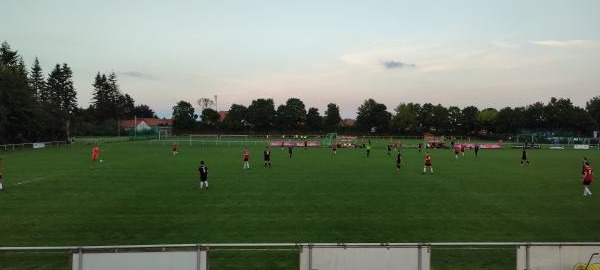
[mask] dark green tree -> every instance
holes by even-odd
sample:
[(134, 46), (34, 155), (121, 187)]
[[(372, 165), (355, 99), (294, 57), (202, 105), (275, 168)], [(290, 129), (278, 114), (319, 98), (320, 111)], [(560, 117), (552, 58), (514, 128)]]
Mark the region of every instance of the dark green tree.
[(251, 105), (248, 107), (246, 119), (249, 125), (250, 124), (254, 131), (261, 132), (267, 132), (271, 130), (276, 113), (273, 99), (257, 99), (252, 101)]
[(419, 123), (420, 127), (420, 132), (425, 133), (429, 133), (435, 131), (434, 122), (434, 105), (430, 103), (427, 103), (423, 104), (418, 112), (417, 117), (417, 122)]
[(390, 123), (391, 117), (391, 113), (387, 112), (387, 107), (383, 104), (377, 103), (374, 99), (369, 99), (364, 101), (362, 105), (358, 109), (357, 114), (356, 125), (360, 132), (384, 132), (389, 130)]
[(495, 123), (495, 129), (497, 133), (504, 134), (513, 134), (517, 133), (518, 129), (520, 126), (514, 121), (516, 116), (516, 111), (509, 107), (506, 107), (497, 112)]
[(327, 109), (325, 113), (324, 122), (325, 128), (329, 131), (336, 131), (342, 119), (341, 118), (340, 113), (339, 106), (333, 103), (329, 103), (327, 106)]
[(223, 127), (228, 130), (235, 132), (239, 132), (245, 129), (247, 124), (246, 118), (247, 110), (248, 110), (245, 106), (237, 104), (232, 104), (227, 114), (223, 120)]
[(220, 117), (218, 112), (211, 108), (205, 108), (202, 112), (201, 118), (201, 122), (204, 126), (205, 125), (213, 127), (216, 126), (218, 122)]
[(547, 126), (547, 119), (545, 116), (545, 105), (540, 102), (536, 102), (536, 103), (529, 105), (525, 109), (525, 124), (524, 128), (528, 130), (537, 131), (544, 130)]
[(449, 122), (448, 134), (454, 135), (455, 134), (460, 130), (461, 119), (463, 118), (461, 109), (459, 107), (455, 106), (450, 106), (448, 109), (448, 124)]
[(448, 131), (450, 127), (449, 122), (449, 110), (440, 104), (439, 104), (435, 106), (434, 105), (432, 112), (433, 112), (432, 119), (432, 125), (437, 135), (438, 134), (447, 134)]
[(393, 131), (397, 132), (401, 134), (417, 134), (419, 131), (419, 123), (417, 119), (421, 106), (417, 103), (401, 103), (394, 109), (395, 113), (391, 121), (392, 125)]
[(321, 117), (319, 112), (317, 108), (311, 107), (308, 111), (306, 117), (306, 126), (309, 131), (314, 132), (318, 132), (322, 130), (323, 126), (323, 117)]
[(189, 102), (183, 101), (179, 101), (173, 108), (173, 114), (172, 112), (173, 120), (173, 127), (174, 131), (179, 132), (185, 132), (183, 131), (191, 132), (195, 130), (196, 124), (196, 120), (198, 117), (194, 112), (194, 108)]
[(63, 65), (56, 64), (54, 69), (51, 72), (48, 77), (46, 90), (49, 98), (46, 102), (49, 107), (55, 109), (50, 113), (58, 117), (64, 128), (63, 133), (58, 136), (63, 139), (70, 137), (69, 130), (70, 120), (74, 112), (77, 108), (77, 100), (76, 93), (72, 79), (72, 71), (65, 62)]
[(565, 99), (561, 98), (559, 99), (552, 97), (550, 101), (544, 108), (544, 115), (546, 119), (546, 127), (552, 130), (557, 130), (568, 131), (572, 129), (574, 123), (571, 123), (572, 115), (574, 112), (575, 108), (569, 98)]
[(23, 62), (17, 51), (12, 50), (7, 42), (3, 42), (0, 48), (0, 143), (9, 143), (28, 142), (40, 139), (40, 127), (36, 120), (37, 119), (35, 99), (28, 87), (27, 72)]
[[(46, 83), (41, 66), (37, 57), (36, 56), (28, 78), (28, 83), (30, 90), (32, 94), (37, 101), (41, 99), (40, 95), (44, 93), (44, 89), (46, 88)], [(49, 99), (49, 97), (45, 97), (45, 101)]]
[(140, 104), (140, 105), (134, 107), (134, 116), (140, 118), (155, 118), (157, 117), (155, 113), (149, 106), (144, 104)]
[(291, 98), (287, 100), (286, 104), (279, 106), (276, 112), (275, 121), (278, 127), (281, 131), (296, 132), (301, 130), (305, 123), (306, 119), (306, 112), (304, 103), (300, 99), (296, 98)]
[(585, 108), (588, 113), (593, 120), (595, 122), (596, 126), (600, 126), (600, 95), (595, 97), (594, 97), (587, 102), (586, 101), (586, 106)]
[(460, 133), (464, 135), (468, 135), (477, 133), (480, 129), (480, 128), (478, 124), (477, 117), (479, 114), (479, 110), (477, 107), (473, 106), (468, 106), (462, 109), (462, 117), (460, 125), (461, 129), (460, 128)]

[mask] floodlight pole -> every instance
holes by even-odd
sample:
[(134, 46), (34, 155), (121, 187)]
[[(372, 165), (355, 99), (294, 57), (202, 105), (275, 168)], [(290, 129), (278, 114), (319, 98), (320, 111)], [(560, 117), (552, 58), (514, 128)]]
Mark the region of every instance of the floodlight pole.
[(137, 137), (137, 116), (134, 116), (134, 137)]

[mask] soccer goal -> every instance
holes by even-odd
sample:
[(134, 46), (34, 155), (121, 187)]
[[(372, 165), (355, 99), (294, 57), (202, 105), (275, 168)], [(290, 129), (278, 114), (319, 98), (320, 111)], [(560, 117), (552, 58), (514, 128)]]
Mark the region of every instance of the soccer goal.
[(323, 145), (328, 146), (328, 147), (332, 145), (332, 144), (336, 142), (337, 138), (337, 133), (328, 133), (323, 140)]
[(247, 142), (249, 136), (247, 135), (220, 135), (220, 136), (219, 140), (224, 141), (236, 141)]

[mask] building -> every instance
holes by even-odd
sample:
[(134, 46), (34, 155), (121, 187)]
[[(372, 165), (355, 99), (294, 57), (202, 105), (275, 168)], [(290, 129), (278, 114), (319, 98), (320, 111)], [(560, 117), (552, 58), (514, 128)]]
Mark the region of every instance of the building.
[(129, 131), (134, 130), (137, 132), (146, 132), (154, 129), (158, 129), (162, 127), (172, 127), (173, 121), (172, 119), (148, 118), (135, 118), (128, 120), (122, 120), (120, 124), (124, 131)]

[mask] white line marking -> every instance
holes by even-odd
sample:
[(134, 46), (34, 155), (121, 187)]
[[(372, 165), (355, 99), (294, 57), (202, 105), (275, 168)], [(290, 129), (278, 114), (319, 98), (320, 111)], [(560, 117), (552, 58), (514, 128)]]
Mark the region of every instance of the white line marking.
[(43, 180), (47, 178), (48, 177), (40, 177), (38, 178), (37, 178), (30, 180), (22, 182), (20, 182), (13, 185), (16, 186), (24, 184), (33, 182)]

